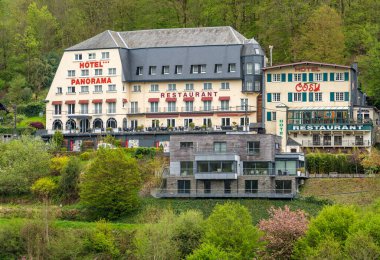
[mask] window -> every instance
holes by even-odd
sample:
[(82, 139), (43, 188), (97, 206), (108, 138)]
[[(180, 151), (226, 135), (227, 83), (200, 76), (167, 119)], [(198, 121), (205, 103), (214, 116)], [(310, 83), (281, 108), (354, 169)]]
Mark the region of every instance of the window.
[(62, 111), (62, 105), (60, 104), (56, 105), (54, 107), (54, 114), (57, 115), (61, 115)]
[(203, 105), (204, 111), (211, 111), (211, 101), (204, 101), (204, 107)]
[(260, 54), (260, 50), (258, 48), (254, 48), (255, 55), (256, 54)]
[(253, 63), (247, 63), (246, 66), (246, 74), (253, 74)]
[(159, 126), (159, 120), (155, 119), (153, 119), (152, 122), (151, 127), (154, 128), (158, 128)]
[(221, 89), (224, 90), (229, 90), (230, 89), (229, 82), (222, 82), (221, 85)]
[(116, 90), (116, 85), (115, 84), (111, 84), (109, 85), (108, 86), (108, 92), (115, 92)]
[(276, 112), (272, 112), (272, 121), (276, 121)]
[(81, 86), (81, 93), (88, 93), (89, 91), (89, 87), (87, 86)]
[(68, 70), (68, 77), (75, 77), (75, 70)]
[(212, 88), (212, 83), (204, 83), (204, 90), (211, 90)]
[(101, 53), (102, 55), (102, 59), (109, 59), (109, 56), (110, 58), (109, 52), (103, 52)]
[(338, 81), (343, 81), (344, 79), (344, 73), (335, 73), (335, 80)]
[(186, 101), (185, 104), (185, 111), (188, 112), (192, 112), (193, 110), (193, 101)]
[(159, 90), (159, 85), (157, 84), (151, 84), (151, 88), (150, 91), (153, 92), (158, 92)]
[(163, 66), (162, 69), (162, 74), (169, 74), (169, 66), (165, 65), (167, 66)]
[(361, 135), (359, 136), (355, 136), (355, 145), (358, 145), (363, 146), (364, 144), (363, 136)]
[(206, 73), (206, 65), (204, 64), (202, 65), (191, 65), (191, 69), (190, 72), (191, 74)]
[(81, 75), (82, 77), (86, 77), (89, 76), (89, 70), (88, 69), (85, 69), (81, 70)]
[(229, 101), (227, 100), (222, 100), (221, 103), (221, 110), (229, 110)]
[(57, 90), (56, 94), (62, 94), (62, 87), (57, 87)]
[(331, 135), (324, 135), (323, 138), (323, 145), (331, 146)]
[(136, 129), (138, 126), (138, 120), (132, 120), (130, 121), (131, 127), (132, 129)]
[(184, 125), (185, 127), (189, 127), (190, 125), (191, 122), (192, 124), (193, 120), (192, 118), (187, 118), (185, 119), (184, 120)]
[(99, 76), (103, 74), (103, 70), (101, 69), (95, 69), (95, 76)]
[(108, 104), (108, 108), (107, 113), (116, 113), (116, 104), (115, 102), (111, 102), (109, 103)]
[(176, 91), (176, 84), (171, 83), (169, 84), (168, 85), (168, 91)]
[(136, 69), (136, 75), (143, 75), (143, 67), (142, 66), (138, 66)]
[(276, 193), (284, 194), (288, 194), (292, 192), (292, 181), (290, 180), (277, 180), (275, 181)]
[(182, 74), (182, 65), (176, 65), (175, 68), (175, 74)]
[(221, 125), (224, 126), (230, 126), (230, 118), (221, 118)]
[(215, 73), (222, 73), (222, 64), (215, 64)]
[(272, 102), (280, 102), (280, 93), (272, 93)]
[(313, 99), (317, 102), (323, 101), (322, 100), (322, 92), (315, 92), (314, 95), (315, 98)]
[(236, 72), (236, 64), (235, 63), (232, 63), (228, 64), (228, 72)]
[(241, 98), (241, 105), (240, 109), (243, 110), (247, 109), (246, 108), (246, 105), (248, 110), (248, 99), (247, 98), (243, 98), (242, 100)]
[(342, 136), (334, 136), (334, 145), (338, 145), (341, 146), (342, 144)]
[(141, 86), (139, 85), (133, 85), (133, 87), (132, 91), (135, 92), (141, 92)]
[(251, 81), (247, 81), (246, 83), (246, 87), (245, 91), (253, 91), (253, 82)]
[(312, 138), (312, 142), (314, 146), (319, 146), (321, 142), (320, 143), (321, 139), (320, 141), (320, 135), (316, 134), (313, 134)]
[(109, 118), (106, 123), (106, 127), (109, 128), (113, 128), (113, 129), (117, 128), (117, 121), (113, 118)]
[(218, 153), (222, 153), (227, 151), (227, 147), (226, 142), (214, 142), (213, 146), (214, 148), (214, 152)]
[(212, 123), (211, 118), (203, 118), (203, 125), (207, 127), (211, 127), (212, 125)]
[(314, 74), (315, 76), (315, 81), (319, 82), (322, 81), (323, 81), (323, 73), (316, 73)]
[(335, 95), (335, 101), (344, 101), (344, 92), (336, 92)]
[(68, 89), (68, 93), (75, 93), (75, 86), (69, 86)]
[(248, 126), (249, 124), (249, 118), (242, 117), (241, 119), (240, 117), (240, 125), (243, 126)]
[(81, 104), (80, 107), (80, 114), (88, 114), (88, 104)]
[(181, 162), (180, 163), (180, 175), (182, 176), (193, 175), (193, 162), (191, 161), (183, 161)]
[(150, 66), (149, 69), (149, 75), (156, 75), (156, 66)]
[(91, 60), (96, 59), (96, 53), (89, 53), (88, 55), (88, 59)]
[(68, 114), (75, 114), (75, 104), (68, 104)]
[(99, 93), (103, 92), (102, 91), (102, 85), (95, 85), (94, 88), (94, 92)]
[(131, 113), (138, 113), (138, 109), (139, 111), (138, 106), (138, 102), (131, 102)]
[(258, 191), (258, 180), (245, 180), (245, 193), (257, 193)]
[[(302, 81), (302, 74), (300, 73), (295, 73), (294, 76), (294, 81)], [(278, 75), (280, 75), (279, 73)]]
[(82, 54), (75, 54), (75, 59), (74, 57), (75, 61), (81, 61), (82, 59)]
[(191, 184), (190, 180), (179, 180), (177, 181), (178, 189), (178, 193), (181, 194), (190, 194), (190, 190)]
[(175, 119), (167, 119), (167, 127), (175, 127), (176, 126), (175, 121)]
[(211, 181), (209, 180), (205, 180), (203, 181), (204, 185), (204, 193), (206, 194), (210, 194), (211, 192)]
[(102, 103), (95, 103), (94, 106), (94, 113), (97, 114), (102, 114)]
[(281, 74), (273, 74), (273, 82), (281, 82)]
[(302, 102), (302, 93), (293, 93), (293, 101), (296, 102)]
[(180, 149), (193, 149), (193, 142), (180, 142)]
[(255, 74), (257, 75), (261, 74), (261, 67), (260, 63), (256, 63), (254, 64), (255, 66)]
[(201, 65), (201, 72), (202, 74), (206, 73), (206, 65)]
[(194, 84), (192, 83), (186, 83), (185, 86), (185, 90), (188, 91), (194, 90)]
[(257, 80), (256, 80), (254, 84), (254, 91), (261, 91), (261, 82)]
[(260, 155), (260, 142), (258, 141), (249, 141), (251, 142), (247, 142), (247, 153), (250, 155)]
[(228, 194), (231, 193), (231, 180), (224, 180), (224, 193)]
[(175, 112), (176, 110), (176, 102), (168, 102), (168, 112)]
[(158, 102), (151, 102), (150, 105), (150, 112), (158, 112)]
[(108, 74), (111, 75), (116, 75), (116, 68), (109, 68), (108, 70)]

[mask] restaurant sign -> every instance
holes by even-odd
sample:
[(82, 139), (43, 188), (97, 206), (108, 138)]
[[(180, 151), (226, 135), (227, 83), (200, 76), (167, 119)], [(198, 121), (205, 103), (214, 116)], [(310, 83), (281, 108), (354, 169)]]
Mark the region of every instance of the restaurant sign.
[(289, 130), (287, 131), (322, 131), (326, 130), (341, 131), (366, 130), (371, 130), (371, 126), (369, 125), (288, 125), (287, 129)]

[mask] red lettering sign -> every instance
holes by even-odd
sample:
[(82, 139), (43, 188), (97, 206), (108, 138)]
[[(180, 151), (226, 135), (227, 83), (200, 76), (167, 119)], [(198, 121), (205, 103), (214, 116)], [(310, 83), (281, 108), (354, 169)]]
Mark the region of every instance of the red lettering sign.
[(175, 98), (180, 97), (178, 98), (185, 97), (183, 98), (192, 97), (212, 97), (213, 95), (216, 97), (218, 92), (183, 92), (180, 92), (176, 93), (160, 93), (160, 98)]
[(112, 81), (110, 77), (105, 77), (103, 78), (88, 78), (72, 79), (71, 81), (71, 85), (80, 85), (97, 84), (107, 84), (112, 83)]
[(295, 90), (298, 92), (316, 92), (320, 91), (320, 84), (316, 83), (298, 83), (297, 85), (296, 83)]
[(312, 67), (295, 67), (295, 72), (319, 72), (320, 70), (320, 68), (316, 66)]
[(79, 63), (79, 68), (99, 68), (103, 67), (102, 63), (99, 61), (92, 61), (90, 62), (86, 61), (88, 62), (83, 62)]

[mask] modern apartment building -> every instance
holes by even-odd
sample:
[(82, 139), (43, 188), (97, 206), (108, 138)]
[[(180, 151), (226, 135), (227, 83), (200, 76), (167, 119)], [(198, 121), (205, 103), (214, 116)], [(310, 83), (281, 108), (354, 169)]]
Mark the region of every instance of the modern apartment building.
[(317, 148), (329, 151), (336, 149), (350, 149), (354, 147), (369, 148), (374, 144), (373, 124), (378, 124), (378, 114), (375, 108), (366, 106), (365, 95), (358, 90), (358, 71), (355, 63), (352, 67), (340, 65), (311, 62), (301, 62), (263, 68), (265, 72), (264, 103), (266, 133), (274, 134), (282, 137), (282, 146), (286, 152), (299, 152), (308, 148), (313, 149)]
[(140, 128), (148, 131), (156, 129), (185, 129), (191, 126), (200, 127), (228, 128), (250, 125), (251, 129), (259, 130), (263, 127), (262, 122), (261, 98), (263, 80), (262, 69), (265, 65), (264, 52), (254, 39), (248, 39), (230, 27), (165, 29), (121, 32), (106, 31), (65, 50), (47, 97), (47, 116), (46, 127), (49, 133), (60, 130), (65, 134), (72, 133), (101, 133), (109, 128), (113, 133), (133, 131)]
[(297, 192), (298, 187), (304, 177), (304, 155), (299, 153), (280, 153), (281, 138), (274, 135), (239, 133), (230, 132), (230, 133), (196, 135), (186, 134), (170, 135), (170, 173), (165, 177), (163, 186), (156, 195), (160, 197), (255, 197), (278, 198), (293, 198)]

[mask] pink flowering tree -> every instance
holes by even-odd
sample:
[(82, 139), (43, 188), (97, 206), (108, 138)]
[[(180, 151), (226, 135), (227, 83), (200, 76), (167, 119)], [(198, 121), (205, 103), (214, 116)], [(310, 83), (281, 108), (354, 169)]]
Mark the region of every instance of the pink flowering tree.
[(270, 216), (269, 220), (261, 220), (259, 224), (259, 229), (265, 232), (264, 238), (268, 243), (266, 247), (269, 258), (280, 259), (290, 259), (293, 249), (294, 244), (298, 238), (302, 237), (305, 233), (308, 227), (309, 220), (308, 222), (307, 216), (305, 212), (301, 210), (291, 211), (288, 206), (285, 206), (284, 209), (271, 207), (268, 211)]

